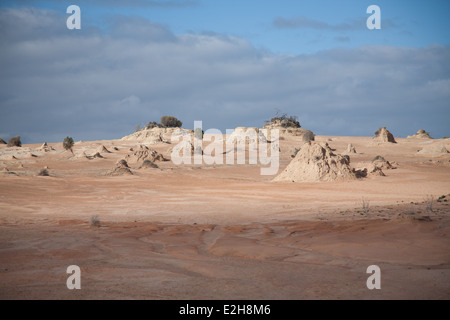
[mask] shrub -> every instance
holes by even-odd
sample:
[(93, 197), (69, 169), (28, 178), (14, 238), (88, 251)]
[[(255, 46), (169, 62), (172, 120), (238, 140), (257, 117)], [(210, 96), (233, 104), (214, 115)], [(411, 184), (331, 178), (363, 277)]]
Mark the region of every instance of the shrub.
[(7, 146), (10, 147), (20, 147), (22, 146), (20, 138), (20, 136), (15, 136), (17, 137), (13, 137), (8, 140), (8, 142)]
[(137, 132), (141, 130), (140, 124), (137, 124), (135, 127), (135, 132)]
[(433, 205), (434, 197), (431, 195), (426, 195), (425, 199), (424, 200), (426, 207), (426, 212), (433, 212)]
[(98, 215), (93, 215), (92, 217), (91, 215), (90, 221), (90, 225), (93, 226), (100, 227), (100, 221)]
[(63, 144), (63, 146), (65, 150), (71, 150), (69, 151), (73, 152), (72, 147), (73, 149), (74, 142), (73, 138), (72, 138), (68, 136), (64, 139)]
[(164, 116), (160, 118), (160, 123), (162, 126), (170, 128), (171, 127), (180, 127), (182, 126), (182, 122), (176, 118), (171, 116)]
[(370, 204), (368, 200), (367, 200), (363, 197), (361, 200), (362, 211), (363, 213), (367, 213), (369, 212), (369, 208)]
[(143, 128), (147, 129), (160, 128), (162, 127), (162, 125), (154, 121), (150, 122)]
[(278, 111), (277, 114), (269, 121), (264, 121), (268, 124), (275, 124), (279, 125), (284, 128), (300, 128), (301, 126), (296, 116), (288, 116), (287, 114), (283, 114), (280, 116), (278, 116)]

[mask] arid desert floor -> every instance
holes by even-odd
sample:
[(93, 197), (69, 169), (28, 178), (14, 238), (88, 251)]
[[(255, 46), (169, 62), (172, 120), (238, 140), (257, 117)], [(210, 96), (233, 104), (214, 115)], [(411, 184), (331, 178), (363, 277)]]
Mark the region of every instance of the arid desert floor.
[[(396, 138), (397, 143), (373, 143), (371, 137), (342, 137), (316, 136), (316, 142), (326, 142), (338, 153), (343, 153), (351, 142), (358, 153), (350, 155), (352, 167), (359, 168), (379, 154), (398, 167), (384, 172), (387, 176), (370, 176), (359, 180), (301, 183), (271, 181), (275, 176), (260, 176), (260, 165), (176, 165), (171, 161), (158, 161), (159, 168), (138, 168), (140, 163), (130, 164), (133, 175), (110, 176), (104, 175), (141, 142), (120, 140), (77, 142), (72, 153), (64, 150), (61, 143), (48, 143), (54, 150), (47, 152), (39, 151), (41, 144), (27, 145), (17, 148), (0, 147), (0, 299), (450, 299), (450, 155), (419, 154), (419, 150), (432, 143), (441, 142), (450, 150), (450, 138), (440, 140)], [(296, 136), (286, 136), (280, 143), (280, 172), (290, 163), (293, 150), (301, 144)], [(68, 265), (78, 265), (81, 269), (81, 290), (69, 290), (66, 286)], [(368, 290), (366, 268), (377, 264), (381, 270), (381, 290)], [(162, 143), (148, 146), (170, 159), (170, 144)], [(82, 152), (93, 155), (100, 146), (105, 146), (109, 153), (102, 153), (103, 158), (76, 157)], [(48, 167), (49, 176), (36, 175), (43, 167)], [(99, 226), (91, 226), (92, 216), (98, 216)], [(363, 209), (363, 201), (370, 205)]]

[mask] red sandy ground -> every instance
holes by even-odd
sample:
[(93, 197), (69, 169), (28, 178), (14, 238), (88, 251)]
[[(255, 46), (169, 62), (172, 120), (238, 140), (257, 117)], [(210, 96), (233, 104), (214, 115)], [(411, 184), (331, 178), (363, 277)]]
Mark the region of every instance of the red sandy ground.
[[(161, 169), (131, 169), (135, 175), (113, 177), (104, 175), (139, 142), (117, 140), (82, 142), (75, 145), (74, 152), (86, 148), (88, 154), (102, 144), (113, 152), (104, 155), (104, 159), (72, 159), (70, 152), (63, 152), (61, 143), (49, 144), (57, 150), (17, 160), (0, 160), (0, 169), (5, 168), (18, 174), (0, 174), (0, 299), (450, 299), (450, 175), (449, 156), (432, 157), (416, 154), (430, 140), (397, 138), (398, 144), (375, 145), (365, 137), (319, 137), (317, 141), (327, 142), (341, 154), (351, 142), (359, 153), (351, 156), (352, 164), (358, 168), (378, 154), (398, 163), (398, 169), (385, 171), (386, 177), (377, 176), (354, 181), (310, 183), (271, 182), (272, 176), (261, 176), (258, 165), (175, 166), (172, 162), (157, 162)], [(381, 268), (381, 290), (368, 290), (366, 268), (373, 263)], [(281, 170), (290, 162), (290, 154), (299, 143), (297, 137), (286, 137), (281, 143)], [(77, 264), (81, 269), (81, 290), (68, 290), (66, 267)], [(169, 144), (150, 146), (170, 158)], [(98, 214), (100, 227), (90, 226), (90, 217)], [(49, 167), (50, 177), (35, 176), (45, 166)], [(371, 203), (367, 213), (361, 208), (363, 198)], [(428, 209), (427, 196), (433, 196), (432, 211)], [(33, 150), (40, 145), (25, 145)], [(3, 145), (0, 150), (4, 154), (8, 149)], [(436, 202), (440, 195), (447, 196)]]

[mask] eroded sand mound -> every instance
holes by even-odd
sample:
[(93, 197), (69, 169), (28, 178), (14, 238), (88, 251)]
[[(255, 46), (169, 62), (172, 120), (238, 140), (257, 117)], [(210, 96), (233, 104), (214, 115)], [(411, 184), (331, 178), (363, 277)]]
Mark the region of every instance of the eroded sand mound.
[(171, 143), (172, 137), (180, 136), (186, 134), (191, 134), (194, 132), (191, 130), (180, 128), (153, 128), (151, 129), (144, 129), (136, 132), (130, 135), (123, 137), (122, 140), (136, 140), (148, 144), (167, 143)]
[(144, 161), (140, 167), (139, 168), (139, 169), (152, 168), (159, 168), (158, 165), (153, 162), (149, 160), (144, 160)]
[(379, 155), (377, 155), (372, 161), (370, 166), (369, 167), (369, 172), (371, 168), (378, 168), (387, 170), (391, 169), (395, 169), (397, 168), (395, 163), (391, 163), (388, 161), (383, 157)]
[(0, 175), (17, 175), (17, 173), (11, 171), (5, 167), (6, 168), (4, 168), (0, 171)]
[(110, 153), (112, 152), (108, 150), (104, 145), (100, 145), (97, 149), (97, 153)]
[(49, 146), (48, 145), (45, 141), (41, 146), (42, 147), (37, 148), (37, 151), (46, 152), (54, 151), (55, 149), (53, 147)]
[(126, 160), (120, 159), (122, 160), (117, 161), (116, 166), (116, 167), (106, 173), (107, 176), (114, 176), (129, 175), (133, 175), (133, 173), (130, 169)]
[(392, 133), (387, 130), (386, 127), (382, 127), (376, 131), (374, 136), (373, 139), (376, 142), (381, 142), (381, 143), (385, 142), (396, 143), (396, 142)]
[(355, 172), (357, 176), (358, 177), (363, 178), (369, 176), (385, 176), (385, 174), (383, 170), (387, 170), (396, 169), (398, 164), (394, 162), (392, 162), (392, 163), (388, 161), (383, 157), (379, 155), (377, 155), (371, 162), (366, 165), (361, 169), (357, 169)]
[(9, 160), (28, 159), (33, 159), (37, 157), (37, 155), (33, 153), (32, 149), (28, 147), (7, 147), (9, 148), (2, 149), (0, 152), (0, 160)]
[(421, 150), (417, 153), (425, 155), (436, 156), (445, 155), (449, 153), (444, 144), (440, 142), (438, 142), (426, 146)]
[(138, 149), (132, 153), (128, 154), (125, 158), (126, 161), (131, 163), (135, 163), (142, 162), (146, 160), (150, 160), (151, 162), (160, 161), (167, 161), (167, 159), (160, 153), (154, 150), (150, 149), (146, 146), (144, 145), (140, 145)]
[(232, 139), (236, 139), (236, 141), (245, 140), (246, 143), (250, 143), (267, 142), (266, 136), (256, 127), (237, 127), (229, 137), (230, 141)]
[(261, 128), (264, 129), (268, 129), (268, 132), (273, 129), (277, 129), (279, 131), (279, 135), (281, 136), (283, 135), (298, 136), (302, 137), (302, 141), (308, 142), (309, 141), (313, 141), (315, 140), (315, 136), (312, 131), (303, 128), (287, 127), (283, 127), (280, 122), (276, 122), (265, 125)]
[(348, 144), (347, 149), (344, 153), (345, 154), (355, 154), (357, 153), (355, 148), (352, 144)]
[(290, 163), (273, 181), (313, 182), (323, 181), (346, 180), (356, 179), (356, 176), (350, 167), (350, 160), (348, 156), (337, 155), (333, 153), (327, 143), (321, 144), (308, 142), (304, 144)]
[(429, 139), (433, 139), (429, 134), (429, 133), (422, 129), (419, 129), (416, 134), (406, 137), (408, 138), (412, 138)]

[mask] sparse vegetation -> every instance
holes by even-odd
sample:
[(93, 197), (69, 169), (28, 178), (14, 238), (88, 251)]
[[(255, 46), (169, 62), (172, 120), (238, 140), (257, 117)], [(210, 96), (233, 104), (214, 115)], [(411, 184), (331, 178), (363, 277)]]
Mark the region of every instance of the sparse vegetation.
[(176, 127), (180, 127), (182, 126), (182, 122), (176, 118), (172, 116), (162, 116), (160, 120), (160, 124), (165, 127), (171, 128)]
[(363, 214), (364, 213), (368, 213), (370, 209), (370, 202), (363, 197), (361, 200), (361, 205)]
[(164, 127), (161, 124), (154, 121), (150, 122), (143, 128), (147, 130), (155, 128), (159, 128)]
[(283, 114), (279, 115), (279, 110), (277, 110), (276, 115), (269, 121), (265, 121), (266, 124), (275, 124), (279, 125), (284, 128), (300, 128), (301, 126), (298, 120), (297, 116), (288, 116), (287, 114)]
[(434, 197), (431, 195), (426, 195), (425, 199), (426, 211), (427, 212), (433, 212), (433, 207)]
[(13, 137), (8, 140), (7, 148), (8, 147), (20, 147), (22, 146), (20, 136), (15, 136), (17, 137)]
[(135, 132), (137, 132), (141, 130), (141, 128), (140, 124), (137, 124), (135, 127)]
[(94, 215), (90, 217), (90, 224), (91, 226), (100, 227), (100, 220), (98, 215)]
[(63, 146), (65, 150), (70, 150), (73, 154), (73, 150), (72, 150), (74, 143), (74, 141), (72, 137), (67, 136), (64, 140), (63, 142)]
[[(182, 126), (182, 122), (175, 117), (171, 116), (164, 116), (160, 118), (160, 123), (158, 123), (154, 121), (147, 123), (143, 129), (145, 130), (149, 130), (155, 128), (169, 128), (180, 127)], [(140, 127), (136, 126), (135, 131), (136, 132), (142, 130)]]

